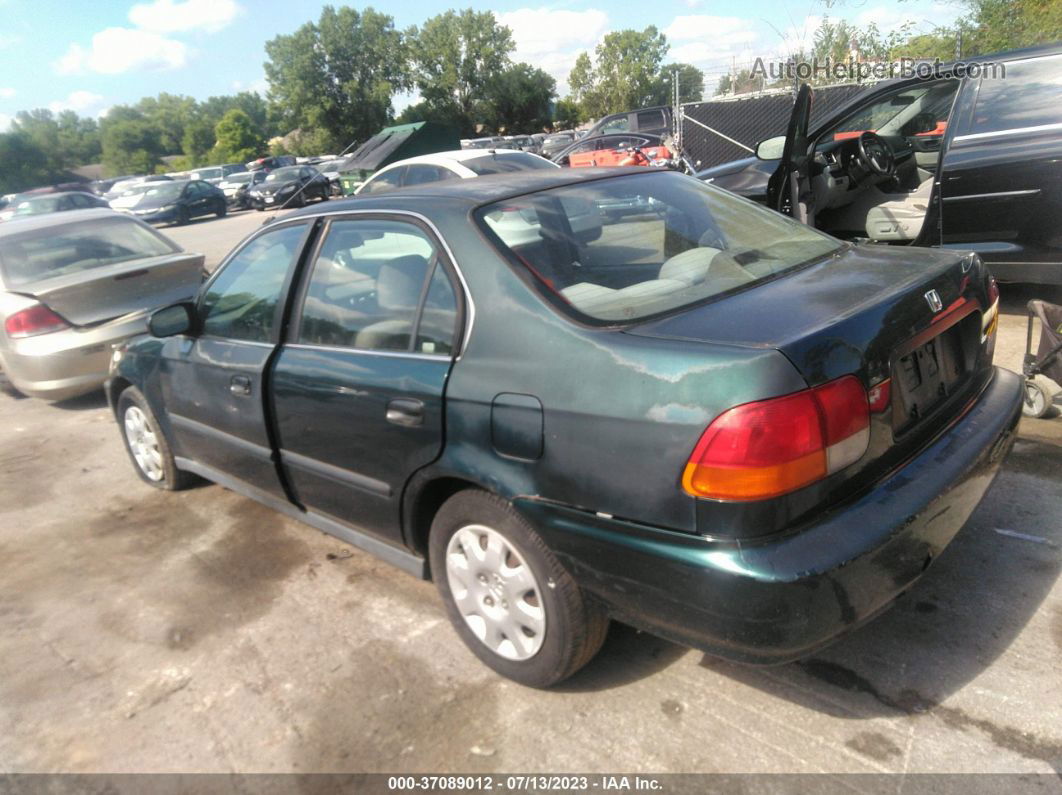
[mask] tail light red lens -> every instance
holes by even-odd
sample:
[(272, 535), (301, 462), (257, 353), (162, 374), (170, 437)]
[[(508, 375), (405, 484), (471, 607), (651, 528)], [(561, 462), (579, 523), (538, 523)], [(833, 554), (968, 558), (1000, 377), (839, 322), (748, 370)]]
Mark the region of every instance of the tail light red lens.
[(11, 338), (21, 338), (58, 331), (70, 327), (64, 320), (47, 307), (40, 303), (6, 317), (5, 326), (6, 334)]
[(682, 483), (686, 492), (697, 497), (748, 501), (780, 496), (808, 485), (857, 461), (865, 452), (869, 443), (869, 411), (866, 393), (857, 377), (846, 376), (816, 388), (777, 398), (741, 405), (724, 412), (712, 422), (701, 437), (683, 472)]

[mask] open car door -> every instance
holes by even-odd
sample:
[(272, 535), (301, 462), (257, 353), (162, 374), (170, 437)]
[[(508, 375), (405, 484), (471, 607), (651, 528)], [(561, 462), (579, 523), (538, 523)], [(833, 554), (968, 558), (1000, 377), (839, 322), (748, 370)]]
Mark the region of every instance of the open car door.
[(813, 195), (811, 190), (808, 130), (813, 95), (810, 86), (804, 83), (798, 91), (788, 126), (780, 165), (768, 181), (767, 192), (767, 202), (769, 207), (810, 225), (814, 223)]

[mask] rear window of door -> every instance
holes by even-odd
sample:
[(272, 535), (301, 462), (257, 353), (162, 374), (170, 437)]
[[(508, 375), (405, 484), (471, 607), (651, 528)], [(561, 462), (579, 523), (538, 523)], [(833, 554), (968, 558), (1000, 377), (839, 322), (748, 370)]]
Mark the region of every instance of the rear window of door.
[(305, 291), (298, 323), (298, 343), (365, 350), (446, 354), (452, 353), (457, 314), (456, 294), (439, 258), (438, 246), (422, 229), (411, 223), (389, 220), (342, 219), (331, 222), (316, 258)]
[(289, 268), (297, 255), (307, 224), (291, 224), (260, 235), (249, 242), (229, 260), (215, 278), (209, 283), (200, 305), (203, 333), (209, 336), (264, 343), (271, 342), (278, 314), (277, 310)]
[(977, 99), (967, 134), (983, 134), (1062, 124), (1062, 55), (1006, 63), (1006, 76), (984, 77), (979, 88)]
[(406, 171), (407, 167), (403, 166), (391, 170), (381, 174), (371, 179), (362, 192), (370, 194), (384, 192), (398, 188), (402, 183), (402, 179)]
[(636, 129), (641, 130), (662, 128), (666, 124), (663, 112), (659, 110), (647, 111), (638, 112), (636, 116)]

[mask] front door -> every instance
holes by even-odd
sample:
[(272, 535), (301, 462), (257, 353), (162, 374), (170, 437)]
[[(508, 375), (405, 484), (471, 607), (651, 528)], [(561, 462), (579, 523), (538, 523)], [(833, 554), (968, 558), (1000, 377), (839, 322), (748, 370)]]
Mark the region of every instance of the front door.
[(775, 210), (787, 214), (804, 223), (814, 224), (810, 181), (810, 168), (808, 130), (812, 99), (812, 89), (805, 82), (799, 89), (788, 126), (781, 162), (767, 184), (767, 205)]
[(350, 216), (329, 221), (311, 268), (307, 270), (290, 333), (277, 358), (271, 391), (284, 473), (300, 505), (366, 531), (399, 540), (399, 509), (402, 491), (411, 474), (439, 456), (443, 443), (443, 394), (454, 353), (459, 306), (452, 272), (432, 234), (414, 222), (384, 217)]
[(202, 294), (198, 308), (198, 335), (169, 341), (163, 366), (162, 387), (178, 455), (190, 459), (276, 496), (284, 497), (272, 451), (266, 411), (266, 373), (277, 343), (283, 307), (281, 300), (311, 226), (305, 221), (274, 227), (249, 241), (219, 269)]

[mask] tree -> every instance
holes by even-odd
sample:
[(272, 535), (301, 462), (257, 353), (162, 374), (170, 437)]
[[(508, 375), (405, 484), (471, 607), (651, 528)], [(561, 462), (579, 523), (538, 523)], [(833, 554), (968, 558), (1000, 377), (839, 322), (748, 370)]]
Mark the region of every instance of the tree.
[(673, 63), (663, 66), (655, 81), (652, 96), (648, 104), (653, 105), (673, 105), (673, 76), (677, 74), (679, 89), (679, 97), (681, 102), (698, 102), (703, 99), (704, 83), (704, 75), (701, 70), (689, 64), (677, 63)]
[(257, 157), (265, 144), (249, 115), (240, 109), (235, 108), (228, 111), (216, 125), (214, 131), (216, 141), (212, 159), (216, 162), (244, 162)]
[(558, 100), (555, 104), (553, 118), (555, 129), (571, 129), (575, 127), (582, 121), (580, 108), (578, 103), (573, 98), (570, 97)]
[(163, 92), (154, 97), (144, 97), (133, 107), (143, 115), (143, 119), (157, 128), (161, 147), (166, 154), (176, 154), (181, 152), (186, 124), (191, 124), (197, 115), (198, 109), (196, 100), (191, 97), (170, 94)]
[(411, 28), (407, 35), (410, 40), (415, 83), (428, 108), (440, 116), (457, 120), (465, 133), (474, 132), (474, 110), (488, 98), (487, 82), (510, 66), (509, 56), (514, 48), (511, 31), (498, 23), (492, 12), (477, 12), (467, 9), (460, 12), (451, 10), (427, 20), (420, 29)]
[(264, 65), (271, 101), (279, 111), (279, 120), (287, 129), (322, 130), (328, 134), (329, 148), (343, 148), (353, 140), (364, 140), (386, 125), (392, 114), (391, 98), (395, 91), (405, 89), (409, 85), (405, 45), (402, 34), (394, 28), (392, 17), (368, 8), (361, 12), (352, 8), (325, 6), (317, 23), (306, 23), (292, 34), (278, 36), (265, 44), (268, 60)]
[(214, 146), (216, 142), (215, 127), (206, 116), (200, 116), (186, 125), (182, 139), (182, 148), (185, 158), (181, 161), (191, 167), (205, 164), (207, 154)]
[(540, 131), (549, 126), (551, 119), (551, 104), (556, 91), (556, 82), (549, 74), (526, 63), (519, 63), (489, 78), (485, 89), (487, 97), (479, 116), (496, 130), (504, 130), (508, 132), (523, 132)]
[[(130, 114), (127, 109), (112, 109), (102, 129), (102, 145), (103, 163), (108, 174), (113, 175), (153, 173), (161, 161), (161, 156), (165, 153), (157, 127), (144, 119)], [(133, 114), (140, 115), (134, 109)]]
[(0, 194), (19, 192), (30, 188), (47, 184), (53, 181), (53, 173), (50, 169), (47, 155), (26, 132), (16, 128), (7, 133), (0, 133)]
[(593, 63), (588, 53), (580, 53), (569, 77), (573, 96), (579, 103), (585, 116), (595, 117), (651, 105), (660, 92), (659, 78), (662, 62), (669, 49), (665, 36), (652, 25), (641, 31), (625, 30), (608, 33), (596, 48)]
[(98, 125), (95, 119), (79, 117), (73, 110), (63, 110), (57, 117), (58, 142), (60, 150), (65, 153), (69, 163), (73, 165), (81, 165), (98, 162), (101, 154), (101, 145)]
[[(757, 74), (755, 75), (748, 69), (742, 69), (734, 75), (730, 74), (725, 74), (720, 77), (715, 90), (717, 96), (747, 93), (765, 89), (766, 79)], [(786, 83), (785, 79), (781, 79), (780, 83)], [(787, 83), (792, 84), (791, 80)]]

